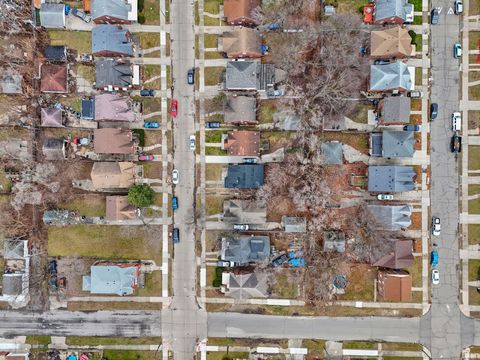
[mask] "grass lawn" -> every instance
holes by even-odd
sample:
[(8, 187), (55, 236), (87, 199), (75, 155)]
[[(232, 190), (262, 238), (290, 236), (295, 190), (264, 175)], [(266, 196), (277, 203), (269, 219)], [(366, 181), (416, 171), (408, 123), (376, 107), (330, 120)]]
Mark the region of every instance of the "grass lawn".
[(76, 71), (77, 75), (85, 79), (91, 83), (95, 82), (96, 77), (95, 68), (94, 66), (89, 66), (82, 64), (76, 64)]
[(287, 275), (288, 274), (280, 273), (275, 276), (275, 285), (273, 289), (273, 297), (278, 297), (291, 299), (295, 299), (298, 295), (298, 287), (296, 282), (292, 282)]
[(471, 50), (475, 50), (479, 48), (480, 48), (480, 32), (478, 31), (470, 31), (469, 34), (469, 49)]
[(327, 0), (326, 2), (325, 0), (325, 5), (332, 5), (336, 7), (337, 7), (337, 12), (342, 13), (351, 13), (360, 14), (360, 7), (364, 7), (362, 6), (368, 2), (364, 0)]
[(367, 104), (359, 103), (355, 108), (352, 114), (348, 117), (352, 120), (358, 123), (367, 124), (368, 120), (368, 110), (373, 109), (371, 105)]
[(264, 124), (273, 123), (273, 116), (276, 111), (276, 104), (275, 100), (260, 100), (259, 103), (259, 109), (258, 120), (260, 124)]
[(208, 162), (205, 166), (205, 175), (206, 181), (220, 181), (221, 179), (222, 172), (223, 166), (222, 164), (209, 164)]
[(414, 5), (414, 11), (422, 11), (422, 0), (411, 0), (408, 2)]
[(50, 45), (65, 45), (72, 49), (76, 50), (80, 53), (91, 53), (91, 32), (73, 31), (68, 31), (60, 30), (62, 31), (54, 30), (49, 30), (48, 34), (50, 38)]
[(204, 25), (207, 26), (226, 26), (229, 25), (225, 22), (217, 18), (213, 18), (206, 15), (204, 17)]
[(422, 25), (422, 16), (414, 16), (413, 26), (414, 25)]
[(469, 245), (473, 245), (480, 244), (480, 225), (478, 224), (469, 224), (468, 227), (468, 241)]
[(39, 335), (37, 336), (27, 336), (26, 339), (26, 343), (34, 345), (45, 345), (45, 346), (51, 343), (51, 339), (50, 336), (43, 336)]
[(222, 82), (223, 80), (223, 72), (225, 71), (225, 67), (205, 67), (205, 86), (211, 86), (216, 85)]
[(306, 339), (302, 340), (302, 347), (304, 347), (308, 349), (308, 353), (311, 358), (320, 359), (324, 357), (325, 341), (323, 340), (309, 340), (311, 339), (305, 340)]
[(72, 336), (66, 338), (66, 345), (75, 345), (79, 346), (86, 345), (94, 346), (101, 345), (139, 345), (160, 344), (162, 341), (161, 337), (153, 337), (131, 338), (123, 338), (101, 337), (84, 337)]
[(229, 198), (227, 196), (223, 196), (207, 195), (206, 198), (206, 215), (208, 216), (218, 214), (223, 212), (223, 201)]
[(143, 162), (144, 172), (144, 176), (145, 178), (154, 179), (160, 179), (162, 175), (162, 163), (160, 162), (145, 162), (144, 164)]
[(412, 277), (412, 286), (415, 287), (421, 287), (422, 285), (422, 258), (418, 256), (414, 257), (414, 261), (412, 265), (408, 268), (406, 269), (410, 274)]
[(160, 45), (160, 37), (159, 33), (135, 33), (134, 35), (138, 37), (141, 49), (146, 49), (154, 47), (159, 47)]
[(476, 259), (469, 259), (468, 262), (468, 281), (476, 281), (479, 277), (480, 264), (480, 260)]
[(476, 15), (480, 14), (480, 2), (478, 1), (470, 1), (469, 4), (469, 15)]
[(127, 302), (118, 302), (113, 301), (109, 302), (91, 302), (83, 301), (75, 302), (69, 301), (67, 305), (67, 310), (72, 311), (91, 311), (114, 310), (162, 310), (162, 303), (157, 303)]
[(423, 348), (422, 345), (413, 343), (382, 343), (382, 348), (383, 350), (402, 351), (422, 351)]
[(476, 129), (480, 127), (480, 111), (476, 110), (470, 110), (472, 111), (468, 111), (468, 126), (469, 130)]
[(219, 7), (222, 3), (223, 6), (223, 0), (205, 0), (204, 3), (204, 12), (207, 12), (213, 14), (219, 14)]
[(469, 304), (472, 305), (480, 305), (480, 294), (474, 286), (469, 286), (468, 290), (469, 292)]
[(469, 86), (469, 100), (480, 100), (480, 85), (476, 85), (474, 86)]
[(216, 51), (214, 53), (213, 51), (209, 51), (204, 53), (204, 58), (207, 59), (222, 59), (223, 57), (220, 53)]
[(148, 114), (152, 112), (157, 112), (161, 111), (161, 102), (160, 98), (134, 96), (132, 99), (137, 102), (141, 102), (142, 104), (142, 110), (143, 114)]
[(468, 195), (475, 195), (480, 193), (480, 185), (476, 184), (471, 184), (469, 185), (468, 186)]
[(236, 359), (248, 359), (250, 354), (247, 352), (207, 352), (206, 356), (207, 360), (217, 360)]
[(480, 199), (475, 199), (473, 200), (469, 200), (468, 203), (468, 210), (470, 214), (480, 214)]
[(353, 133), (331, 132), (324, 132), (323, 136), (324, 137), (320, 136), (322, 141), (336, 140), (349, 145), (363, 153), (368, 154), (369, 148), (369, 134)]
[(143, 65), (142, 68), (142, 80), (144, 88), (151, 89), (157, 89), (157, 90), (161, 88), (161, 80), (162, 79), (158, 78), (152, 81), (146, 82), (148, 80), (161, 75), (161, 66), (159, 65)]
[(204, 48), (217, 48), (218, 46), (218, 35), (214, 34), (204, 34)]
[(374, 283), (377, 273), (376, 269), (370, 267), (366, 268), (361, 265), (359, 266), (353, 266), (348, 277), (348, 284), (345, 293), (341, 298), (345, 300), (374, 301)]
[(138, 15), (143, 15), (145, 18), (145, 25), (159, 25), (160, 23), (160, 2), (156, 0), (144, 0), (143, 11), (138, 13), (140, 14)]
[(417, 52), (421, 52), (422, 50), (422, 34), (416, 34), (415, 38), (416, 50)]
[(205, 155), (218, 156), (223, 156), (227, 155), (227, 151), (222, 149), (218, 147), (206, 147), (205, 150)]
[(480, 168), (480, 146), (469, 145), (468, 150), (469, 154), (468, 159), (468, 169), (471, 170), (479, 170)]
[(480, 71), (469, 71), (468, 76), (468, 80), (471, 82), (480, 80)]
[(195, 25), (199, 25), (199, 19), (200, 21), (199, 12), (198, 1), (195, 1), (194, 6)]
[(225, 132), (218, 130), (212, 130), (210, 131), (206, 131), (205, 134), (205, 142), (208, 143), (219, 143), (221, 142), (221, 138), (222, 136)]
[(68, 202), (69, 203), (60, 204), (60, 207), (70, 210), (78, 212), (78, 214), (82, 216), (93, 217), (98, 217), (105, 216), (106, 210), (106, 201), (104, 196), (95, 194), (83, 194), (85, 195), (80, 195), (73, 200)]
[(138, 296), (162, 296), (162, 275), (161, 271), (156, 271), (145, 274), (145, 288), (138, 288), (137, 293)]
[(412, 99), (411, 102), (411, 110), (420, 111), (422, 107), (422, 100), (420, 99)]
[[(50, 256), (79, 256), (92, 257), (106, 259), (128, 260), (143, 259), (152, 259), (152, 255), (155, 261), (161, 261), (161, 253), (159, 250), (162, 244), (158, 244), (154, 238), (154, 227), (138, 227), (116, 226), (88, 225), (75, 225), (59, 228), (52, 227), (48, 229), (48, 247)], [(148, 229), (152, 232), (147, 234)]]
[(420, 67), (416, 67), (415, 70), (415, 85), (421, 85), (422, 83), (422, 68)]
[(117, 360), (151, 360), (162, 359), (162, 352), (148, 351), (123, 350), (122, 350), (103, 350), (103, 357), (108, 359)]
[(377, 349), (377, 343), (373, 342), (355, 341), (347, 341), (342, 343), (344, 348), (353, 349)]

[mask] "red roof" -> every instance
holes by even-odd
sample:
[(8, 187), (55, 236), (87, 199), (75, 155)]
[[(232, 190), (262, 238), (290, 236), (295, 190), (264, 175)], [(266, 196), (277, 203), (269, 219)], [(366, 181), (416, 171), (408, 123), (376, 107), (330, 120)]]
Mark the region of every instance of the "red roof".
[(50, 64), (43, 64), (41, 68), (41, 92), (49, 92), (64, 93), (68, 92), (67, 80), (67, 76), (68, 70), (66, 64), (62, 65)]

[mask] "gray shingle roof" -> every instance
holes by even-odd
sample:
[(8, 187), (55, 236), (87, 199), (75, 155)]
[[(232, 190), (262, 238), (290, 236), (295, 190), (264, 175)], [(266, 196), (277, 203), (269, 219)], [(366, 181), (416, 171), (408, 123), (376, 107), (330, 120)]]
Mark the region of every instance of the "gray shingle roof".
[(382, 119), (383, 123), (409, 123), (410, 119), (411, 98), (404, 96), (393, 96), (387, 97), (384, 100), (382, 115)]
[(224, 103), (225, 123), (256, 123), (256, 100), (254, 97), (240, 96), (228, 96)]
[(132, 6), (125, 0), (91, 0), (91, 15), (94, 20), (100, 17), (104, 16), (108, 16), (125, 20), (129, 20), (128, 15), (129, 12), (132, 11)]
[(228, 172), (226, 178), (225, 176), (224, 185), (226, 188), (230, 188), (253, 189), (258, 188), (264, 184), (264, 164), (242, 164), (240, 165), (228, 165)]
[(229, 61), (226, 68), (225, 83), (225, 88), (228, 90), (265, 90), (269, 87), (273, 86), (275, 83), (276, 74), (274, 66), (270, 64), (263, 64), (257, 61)]
[(22, 93), (22, 83), (23, 77), (20, 73), (15, 70), (11, 68), (0, 68), (0, 93), (9, 94), (17, 94)]
[[(128, 267), (123, 267), (112, 265), (93, 265), (91, 268), (91, 275), (84, 277), (84, 291), (89, 291), (93, 294), (106, 294), (127, 295), (131, 295), (134, 291), (134, 287), (133, 285), (137, 283), (137, 268), (132, 266)], [(88, 288), (88, 284), (91, 286)]]
[(341, 143), (337, 141), (333, 141), (331, 142), (325, 142), (321, 143), (321, 149), (325, 163), (328, 164), (343, 164), (343, 152), (342, 143)]
[(375, 0), (375, 22), (383, 19), (387, 19), (393, 17), (398, 17), (406, 21), (407, 15), (412, 11), (413, 5), (408, 3), (407, 0)]
[(50, 161), (53, 160), (61, 160), (65, 159), (66, 151), (66, 141), (63, 139), (50, 138), (43, 141), (42, 151), (46, 159)]
[(411, 216), (413, 208), (409, 205), (397, 205), (393, 206), (377, 205), (367, 205), (368, 210), (375, 219), (378, 224), (378, 227), (384, 230), (398, 231), (402, 229), (407, 228), (411, 225)]
[(372, 132), (370, 135), (370, 155), (373, 156), (377, 157), (381, 157), (383, 152), (383, 134), (380, 132)]
[(383, 131), (383, 157), (389, 158), (392, 157), (413, 157), (414, 151), (414, 143), (415, 145), (414, 133), (411, 131)]
[(222, 281), (224, 278), (227, 288), (226, 295), (230, 297), (238, 299), (259, 298), (263, 298), (267, 297), (267, 282), (266, 275), (261, 273), (256, 274), (254, 273), (246, 274), (222, 273)]
[(401, 192), (414, 190), (415, 187), (414, 178), (416, 174), (412, 166), (369, 166), (368, 171), (368, 191), (375, 192)]
[(306, 232), (306, 219), (302, 217), (293, 217), (283, 216), (282, 218), (282, 222), (284, 227), (284, 231), (287, 233), (302, 233)]
[(133, 56), (134, 52), (133, 47), (133, 43), (130, 39), (128, 30), (115, 25), (109, 25), (105, 24), (96, 26), (92, 30), (92, 53), (95, 54), (102, 51), (107, 51), (124, 55)]
[(252, 262), (260, 262), (269, 258), (270, 254), (270, 240), (268, 236), (250, 236), (246, 235), (238, 238), (222, 238), (221, 260), (232, 261), (242, 264), (246, 264)]
[(266, 216), (267, 208), (265, 200), (225, 200), (223, 204), (223, 210), (222, 221), (230, 223), (245, 224), (266, 224)]
[(67, 59), (66, 51), (66, 47), (64, 46), (47, 46), (44, 51), (46, 59), (53, 61), (66, 61)]
[(4, 253), (3, 255), (4, 259), (24, 259), (26, 254), (26, 245), (27, 245), (25, 240), (10, 239), (6, 239), (4, 242)]
[(342, 231), (334, 230), (325, 230), (324, 233), (324, 239), (323, 250), (329, 252), (333, 252), (344, 253), (346, 248), (346, 242), (345, 235)]
[(96, 62), (96, 87), (99, 88), (110, 86), (108, 85), (119, 87), (128, 87), (132, 85), (132, 71), (131, 66), (129, 61), (117, 61), (114, 59), (103, 59)]
[(17, 273), (13, 273), (9, 274), (3, 274), (2, 287), (2, 294), (5, 295), (18, 295), (22, 294), (23, 284), (23, 274)]
[(40, 20), (41, 26), (48, 28), (65, 28), (65, 4), (46, 3), (42, 3), (40, 9)]
[(393, 63), (382, 65), (371, 65), (370, 82), (370, 90), (375, 91), (387, 91), (397, 89), (412, 90), (413, 86), (410, 72), (407, 65), (399, 60)]

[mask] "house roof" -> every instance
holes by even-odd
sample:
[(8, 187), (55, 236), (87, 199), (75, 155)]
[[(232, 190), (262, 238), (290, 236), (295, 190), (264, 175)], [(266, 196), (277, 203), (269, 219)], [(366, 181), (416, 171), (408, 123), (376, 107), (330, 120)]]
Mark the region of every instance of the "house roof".
[(393, 206), (379, 205), (367, 205), (368, 210), (374, 218), (376, 223), (380, 229), (385, 230), (396, 231), (407, 228), (412, 224), (411, 217), (413, 208), (409, 205), (397, 205)]
[(393, 17), (398, 17), (406, 21), (408, 15), (413, 9), (413, 5), (408, 3), (407, 0), (375, 0), (375, 21), (379, 21), (385, 19)]
[(230, 188), (253, 189), (258, 188), (264, 184), (264, 164), (240, 164), (238, 165), (229, 165), (227, 175), (224, 181), (224, 185), (226, 188)]
[(256, 116), (256, 100), (254, 97), (242, 96), (234, 95), (236, 96), (228, 96), (228, 94), (223, 106), (224, 112), (224, 119), (225, 123), (241, 123), (245, 122), (252, 123), (257, 123)]
[(397, 89), (412, 90), (413, 86), (410, 72), (407, 65), (399, 60), (395, 62), (383, 65), (371, 65), (370, 82), (370, 91), (387, 91)]
[(412, 297), (412, 278), (410, 274), (406, 273), (392, 273), (383, 271), (379, 271), (379, 281), (383, 283), (382, 285), (383, 299), (386, 301), (391, 301), (402, 302), (411, 301)]
[(344, 253), (346, 248), (346, 244), (345, 235), (343, 232), (336, 230), (325, 230), (324, 233), (324, 237), (323, 250), (328, 252), (328, 251), (332, 252), (334, 251), (340, 253)]
[(260, 155), (260, 132), (250, 131), (229, 131), (226, 138), (224, 142), (224, 147), (227, 151), (230, 156), (256, 156)]
[(227, 19), (227, 22), (232, 22), (243, 19), (247, 18), (253, 20), (251, 16), (252, 14), (252, 10), (259, 6), (260, 6), (260, 0), (224, 0), (224, 15)]
[(127, 196), (106, 196), (106, 220), (123, 220), (132, 219), (136, 218), (136, 209), (133, 205), (129, 204)]
[(88, 276), (84, 276), (83, 289), (85, 291), (89, 291), (93, 294), (113, 294), (122, 296), (125, 295), (132, 295), (138, 283), (139, 268), (138, 264), (132, 264), (128, 267), (127, 264), (117, 265), (111, 264), (113, 265), (95, 265), (91, 266), (91, 275)]
[(11, 68), (0, 68), (0, 93), (9, 94), (17, 94), (22, 93), (22, 84), (23, 76), (17, 71)]
[(275, 127), (287, 131), (294, 131), (299, 130), (300, 126), (300, 119), (297, 114), (290, 110), (283, 110), (274, 113), (273, 118), (273, 122), (275, 123)]
[(130, 37), (130, 32), (120, 26), (104, 24), (95, 26), (92, 30), (92, 53), (95, 54), (102, 51), (107, 51), (116, 53), (125, 54), (132, 57), (134, 53), (134, 44)]
[(137, 0), (91, 0), (91, 15), (94, 20), (103, 16), (107, 16), (112, 18), (116, 18), (127, 21), (137, 21)]
[(403, 269), (409, 267), (413, 263), (414, 259), (412, 252), (413, 250), (413, 240), (394, 240), (393, 250), (387, 254), (383, 255), (379, 260), (374, 261), (372, 265), (375, 266), (393, 269)]
[(389, 158), (394, 157), (413, 157), (415, 140), (413, 131), (383, 131), (383, 157)]
[(95, 100), (93, 99), (82, 99), (81, 106), (81, 118), (90, 120), (94, 119), (95, 107)]
[(238, 53), (243, 54), (253, 53), (261, 56), (262, 37), (260, 32), (256, 30), (245, 27), (240, 28), (229, 32), (224, 32), (222, 36), (223, 46), (223, 51), (229, 56), (234, 55)]
[(65, 146), (66, 140), (62, 139), (49, 138), (44, 140), (42, 148), (42, 151), (46, 159), (50, 161), (57, 160), (64, 160), (66, 156)]
[(135, 144), (133, 140), (133, 134), (130, 129), (112, 128), (103, 128), (99, 129), (94, 129), (94, 151), (98, 154), (133, 154), (135, 151)]
[(8, 259), (18, 260), (23, 259), (27, 256), (27, 241), (18, 239), (4, 239), (4, 245), (3, 258), (7, 260)]
[(375, 192), (401, 192), (414, 190), (415, 187), (414, 178), (416, 174), (412, 166), (369, 166), (368, 171), (368, 191)]
[(341, 143), (337, 141), (332, 141), (330, 142), (325, 142), (321, 143), (321, 149), (325, 163), (328, 164), (332, 164), (339, 165), (343, 164), (343, 152), (342, 143)]
[(125, 60), (118, 60), (106, 58), (96, 61), (96, 87), (99, 88), (108, 87), (109, 85), (117, 87), (128, 87), (132, 85), (132, 78), (133, 74), (130, 62)]
[(223, 204), (223, 210), (222, 221), (230, 223), (243, 224), (266, 224), (267, 209), (266, 200), (245, 200), (231, 199), (229, 200), (225, 200)]
[(384, 124), (393, 123), (410, 123), (410, 118), (411, 98), (406, 96), (390, 96), (382, 99), (383, 104), (380, 106), (383, 106), (381, 120)]
[(41, 69), (41, 91), (44, 92), (65, 93), (68, 92), (67, 77), (68, 79), (68, 71), (67, 64), (42, 64)]
[(65, 28), (65, 4), (49, 3), (44, 3), (40, 5), (40, 23), (43, 27), (48, 28)]
[(62, 110), (58, 108), (42, 108), (41, 111), (41, 126), (44, 127), (64, 127), (63, 125)]
[(127, 188), (134, 185), (136, 169), (134, 162), (95, 162), (91, 172), (91, 179), (95, 189), (117, 189)]
[(251, 262), (260, 262), (269, 258), (270, 252), (270, 240), (268, 236), (253, 236), (245, 235), (238, 238), (223, 238), (222, 240), (221, 259), (227, 261), (233, 261), (237, 263), (244, 264)]
[(263, 273), (237, 274), (224, 272), (222, 275), (222, 282), (226, 287), (226, 291), (225, 295), (234, 298), (238, 299), (261, 298), (266, 298), (268, 293), (267, 276)]
[(18, 295), (22, 294), (23, 286), (23, 274), (19, 273), (4, 273), (3, 275), (2, 286), (2, 294), (5, 295)]
[(44, 53), (47, 60), (60, 61), (67, 61), (66, 48), (65, 46), (47, 46), (45, 49)]
[(282, 223), (284, 227), (284, 231), (287, 233), (302, 233), (306, 232), (307, 223), (306, 222), (306, 218), (302, 217), (293, 217), (283, 216), (282, 219)]
[(412, 39), (409, 34), (407, 29), (399, 26), (396, 26), (385, 30), (373, 31), (371, 33), (371, 47), (370, 53), (371, 57), (387, 59), (401, 56), (408, 57), (413, 55), (413, 48), (411, 43)]
[(130, 122), (135, 120), (135, 115), (131, 109), (131, 99), (127, 97), (116, 94), (101, 94), (95, 96), (95, 121), (126, 121)]
[(261, 63), (257, 61), (231, 61), (227, 62), (225, 81), (225, 88), (228, 90), (266, 90), (269, 86), (273, 86), (275, 84), (276, 74), (274, 66), (270, 64)]

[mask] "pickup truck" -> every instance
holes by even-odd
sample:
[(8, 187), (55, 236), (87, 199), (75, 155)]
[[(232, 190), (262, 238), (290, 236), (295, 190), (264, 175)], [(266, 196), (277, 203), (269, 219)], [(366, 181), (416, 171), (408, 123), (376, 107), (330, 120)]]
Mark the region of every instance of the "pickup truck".
[(461, 145), (462, 138), (456, 134), (452, 136), (451, 143), (451, 151), (454, 153), (460, 153), (462, 144)]

